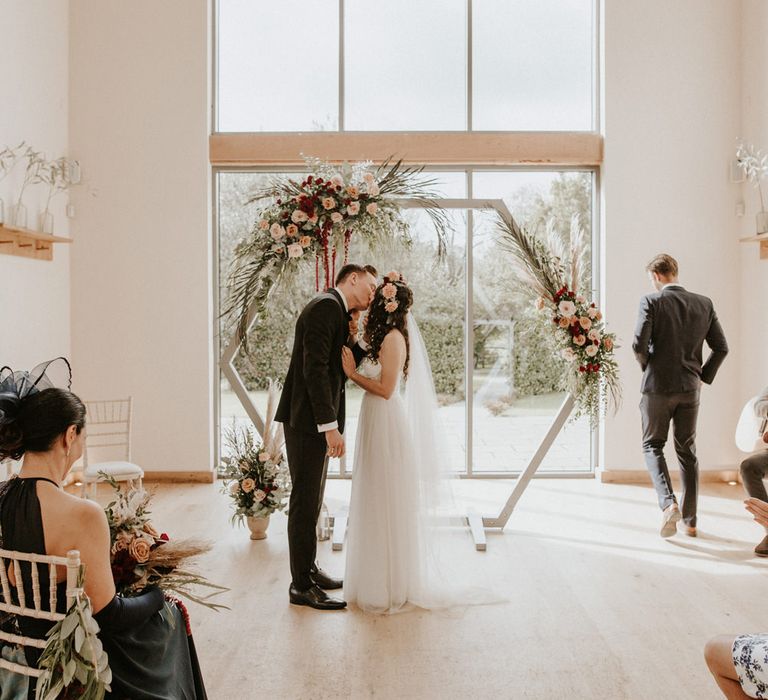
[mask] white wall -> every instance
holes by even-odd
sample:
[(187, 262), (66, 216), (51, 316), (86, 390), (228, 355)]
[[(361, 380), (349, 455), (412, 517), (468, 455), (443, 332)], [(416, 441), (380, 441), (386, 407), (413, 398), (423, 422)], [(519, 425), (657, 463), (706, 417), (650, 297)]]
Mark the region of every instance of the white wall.
[(72, 264), (72, 343), (81, 394), (88, 398), (110, 398), (133, 394), (135, 407), (134, 460), (148, 470), (204, 471), (212, 469), (212, 398), (210, 218), (207, 145), (208, 127), (208, 8), (206, 0), (136, 0), (132, 2), (71, 0), (70, 143), (73, 155), (81, 160), (86, 186), (76, 195), (77, 213), (73, 225), (79, 248)]
[[(768, 260), (760, 260), (756, 243), (739, 244), (741, 295), (741, 341), (738, 358), (742, 368), (739, 398), (744, 401), (768, 384), (768, 311), (764, 303), (768, 296)], [(763, 0), (743, 0), (742, 31), (742, 120), (739, 135), (768, 152), (768, 42), (768, 3)], [(751, 185), (743, 185), (742, 190), (746, 211), (738, 229), (740, 237), (755, 235), (755, 215), (759, 208), (758, 194)], [(768, 180), (763, 180), (763, 194), (768, 199)]]
[[(68, 9), (66, 3), (43, 0), (3, 0), (0, 4), (0, 25), (3, 29), (3, 106), (0, 110), (0, 148), (6, 145), (13, 146), (24, 140), (51, 159), (67, 154), (68, 126)], [(27, 369), (44, 360), (70, 353), (69, 244), (56, 244), (52, 262), (0, 255), (0, 303), (2, 307), (2, 335), (0, 339), (0, 365), (6, 364), (16, 369)], [(11, 174), (0, 183), (0, 196), (5, 202), (6, 218), (13, 199), (18, 195), (25, 164), (19, 161)], [(45, 188), (39, 185), (28, 190), (23, 198), (29, 213), (28, 226), (36, 228), (39, 211), (44, 205)], [(60, 196), (52, 205), (55, 233), (65, 236), (69, 234), (69, 223), (64, 214), (67, 196)]]
[[(605, 0), (605, 161), (603, 187), (605, 225), (604, 277), (607, 317), (623, 344), (618, 353), (625, 390), (623, 407), (616, 417), (607, 421), (603, 441), (603, 466), (608, 469), (645, 469), (640, 446), (639, 386), (641, 373), (630, 351), (639, 297), (649, 291), (644, 266), (655, 253), (667, 252), (679, 259), (682, 284), (713, 299), (732, 350), (713, 385), (703, 387), (699, 425), (698, 452), (702, 469), (734, 468), (739, 458), (731, 440), (741, 405), (739, 368), (742, 324), (738, 278), (742, 251), (736, 243), (738, 224), (734, 211), (740, 188), (728, 182), (728, 166), (740, 128), (741, 98), (740, 4), (729, 0), (647, 0), (643, 3)], [(764, 34), (755, 34), (755, 42), (762, 41)]]

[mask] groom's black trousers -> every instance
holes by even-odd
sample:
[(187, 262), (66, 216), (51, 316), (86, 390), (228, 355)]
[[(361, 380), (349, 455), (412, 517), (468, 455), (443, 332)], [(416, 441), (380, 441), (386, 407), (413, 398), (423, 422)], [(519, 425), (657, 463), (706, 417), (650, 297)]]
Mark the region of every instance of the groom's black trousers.
[(294, 429), (286, 423), (284, 427), (285, 443), (292, 486), (289, 504), (288, 521), (288, 535), (292, 581), (297, 590), (305, 591), (313, 585), (310, 574), (315, 564), (317, 544), (316, 526), (322, 506), (328, 464), (326, 439), (324, 433), (311, 434)]

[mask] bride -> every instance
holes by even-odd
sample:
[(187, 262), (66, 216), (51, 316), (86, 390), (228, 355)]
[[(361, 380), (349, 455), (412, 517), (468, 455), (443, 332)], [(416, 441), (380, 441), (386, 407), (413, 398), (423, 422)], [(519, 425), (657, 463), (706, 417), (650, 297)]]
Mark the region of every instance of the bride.
[[(471, 602), (468, 594), (449, 584), (450, 579), (438, 555), (441, 540), (446, 536), (448, 520), (446, 508), (451, 509), (450, 475), (441, 473), (442, 460), (438, 457), (435, 436), (437, 405), (427, 353), (416, 323), (410, 312), (413, 301), (412, 291), (398, 272), (390, 272), (377, 288), (367, 316), (365, 339), (369, 346), (368, 355), (357, 368), (351, 350), (344, 347), (342, 361), (345, 374), (365, 391), (360, 411), (355, 450), (344, 590), (346, 599), (367, 612), (393, 613), (415, 607), (433, 609)], [(404, 395), (400, 392), (401, 381), (406, 382)]]

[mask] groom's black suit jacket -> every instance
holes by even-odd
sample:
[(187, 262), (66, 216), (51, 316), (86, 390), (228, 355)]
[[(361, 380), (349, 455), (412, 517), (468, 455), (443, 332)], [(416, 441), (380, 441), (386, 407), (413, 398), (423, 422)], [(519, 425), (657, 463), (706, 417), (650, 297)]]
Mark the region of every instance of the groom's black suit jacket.
[[(337, 421), (340, 433), (344, 431), (345, 413), (344, 387), (346, 380), (341, 361), (342, 348), (349, 338), (349, 324), (350, 316), (345, 310), (343, 301), (336, 290), (331, 289), (310, 301), (301, 313), (296, 323), (294, 343), (290, 364), (277, 410), (275, 420), (289, 425), (296, 430), (317, 435), (319, 426)], [(363, 350), (356, 345), (352, 348), (358, 363), (362, 358)]]

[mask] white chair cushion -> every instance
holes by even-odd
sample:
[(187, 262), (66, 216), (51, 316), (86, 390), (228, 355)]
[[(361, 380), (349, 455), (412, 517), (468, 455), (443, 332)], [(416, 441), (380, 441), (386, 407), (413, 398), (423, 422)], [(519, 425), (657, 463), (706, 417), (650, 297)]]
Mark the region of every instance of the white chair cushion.
[(144, 478), (144, 472), (138, 465), (123, 461), (112, 461), (94, 464), (89, 464), (84, 473), (84, 477), (89, 480), (99, 480), (98, 472), (102, 471), (117, 480), (126, 480)]

